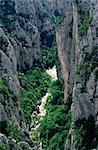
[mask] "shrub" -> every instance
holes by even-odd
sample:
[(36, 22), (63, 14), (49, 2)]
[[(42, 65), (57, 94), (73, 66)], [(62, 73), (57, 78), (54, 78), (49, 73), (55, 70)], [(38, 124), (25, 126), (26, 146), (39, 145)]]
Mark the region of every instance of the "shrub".
[(89, 11), (87, 11), (87, 13), (86, 11), (82, 17), (81, 23), (78, 28), (78, 32), (80, 37), (85, 35), (86, 34), (91, 22), (92, 18), (90, 15)]
[(40, 99), (44, 96), (47, 91), (47, 90), (49, 87), (49, 83), (51, 80), (50, 76), (42, 69), (37, 67), (36, 67), (34, 68), (33, 68), (24, 75), (25, 76), (26, 84), (26, 85), (22, 91), (21, 96), (21, 100), (20, 102), (22, 110), (23, 110), (26, 123), (26, 124), (30, 124), (31, 122), (31, 117), (30, 117), (33, 111), (36, 110), (37, 110), (37, 105), (40, 101)]
[(5, 83), (4, 79), (1, 77), (0, 78), (0, 92), (4, 92), (4, 93), (8, 94), (8, 88)]
[(91, 62), (88, 61), (83, 64), (77, 65), (77, 68), (76, 73), (79, 74), (80, 74), (81, 70), (85, 69), (89, 67)]
[(52, 82), (49, 88), (50, 88), (50, 90), (51, 96), (48, 97), (46, 106), (46, 112), (47, 112), (45, 117), (44, 118), (41, 122), (41, 124), (39, 128), (38, 127), (38, 132), (40, 132), (40, 138), (43, 144), (44, 148), (44, 149), (48, 150), (57, 150), (61, 149), (62, 150), (64, 149), (64, 145), (68, 135), (69, 130), (71, 123), (71, 115), (68, 111), (67, 106), (66, 108), (63, 101), (64, 97), (64, 95), (63, 93), (64, 89), (62, 81), (59, 80)]
[(54, 23), (56, 27), (60, 25), (63, 21), (64, 20), (64, 16), (55, 16), (54, 14), (53, 19), (53, 23)]
[(7, 132), (8, 136), (12, 137), (13, 138), (17, 141), (20, 141), (21, 139), (21, 133), (17, 124), (13, 121), (8, 121), (7, 126)]
[[(56, 149), (60, 149), (61, 143), (62, 145), (62, 150), (63, 150), (65, 141), (66, 141), (71, 122), (71, 114), (69, 113), (68, 112), (64, 105), (54, 105), (56, 106), (50, 105), (49, 111), (45, 117), (42, 121), (40, 126), (38, 130), (39, 130), (40, 134), (40, 137), (43, 143), (44, 143), (44, 146), (47, 150), (49, 147), (49, 150)], [(59, 139), (58, 137), (59, 135)]]
[(81, 131), (82, 130), (78, 129), (77, 129), (75, 134), (74, 132), (74, 144), (75, 148), (78, 148), (78, 145), (82, 137), (81, 136)]
[(51, 99), (51, 103), (54, 104), (62, 104), (63, 103), (64, 95), (64, 90), (63, 81), (57, 80), (55, 81), (53, 81), (50, 85), (50, 92), (52, 96)]
[(5, 144), (0, 144), (0, 150), (10, 150), (10, 149), (9, 145)]
[(85, 70), (89, 68), (92, 68), (93, 66), (93, 68), (97, 66), (98, 64), (96, 60), (95, 62), (92, 58), (91, 60), (88, 60), (82, 64), (78, 65), (77, 64), (76, 73), (79, 74), (80, 74), (81, 70)]
[(42, 63), (45, 69), (46, 68), (52, 68), (56, 62), (57, 55), (57, 51), (55, 47), (54, 46), (50, 47), (48, 47), (44, 45), (42, 47)]

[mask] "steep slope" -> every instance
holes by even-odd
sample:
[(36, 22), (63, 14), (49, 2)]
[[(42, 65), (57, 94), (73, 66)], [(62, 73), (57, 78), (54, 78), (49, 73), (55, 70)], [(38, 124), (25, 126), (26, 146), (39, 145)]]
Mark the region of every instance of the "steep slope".
[[(0, 0), (0, 130), (1, 134), (0, 133), (0, 138), (3, 142), (2, 144), (1, 142), (1, 147), (7, 149), (7, 145), (3, 145), (4, 143), (7, 144), (9, 143), (13, 149), (20, 147), (24, 149), (24, 148), (29, 146), (25, 144), (26, 143), (16, 145), (17, 142), (21, 141), (25, 141), (31, 145), (32, 147), (32, 142), (29, 137), (28, 131), (27, 131), (24, 119), (24, 116), (21, 110), (20, 105), (20, 94), (22, 81), (20, 84), (19, 77), (19, 73), (21, 76), (21, 73), (26, 71), (36, 64), (37, 64), (41, 61), (40, 38), (41, 31), (43, 34), (44, 29), (42, 27), (50, 18), (46, 15), (46, 11), (48, 11), (43, 8), (43, 4), (39, 1), (35, 1), (31, 0), (28, 1), (24, 0)], [(49, 34), (50, 38), (53, 34), (49, 32), (53, 29), (51, 28), (53, 27), (49, 26), (44, 30), (46, 31), (48, 31), (43, 35), (48, 37), (48, 32)], [(4, 136), (2, 134), (5, 134), (8, 138), (10, 135), (12, 139), (8, 139)], [(13, 138), (16, 140), (17, 141), (13, 141)]]
[[(61, 27), (58, 27), (56, 35), (58, 47), (58, 52), (61, 63), (61, 68), (63, 76), (65, 83), (65, 102), (71, 109), (73, 121), (72, 126), (72, 130), (69, 136), (69, 138), (66, 144), (65, 149), (70, 149), (89, 150), (95, 148), (98, 144), (98, 126), (97, 122), (98, 107), (97, 103), (98, 97), (97, 92), (98, 94), (98, 84), (97, 86), (98, 80), (98, 46), (97, 33), (98, 11), (97, 9), (98, 1), (95, 2), (91, 1), (75, 1), (69, 9), (70, 12), (69, 14), (67, 10), (67, 13), (64, 22)], [(72, 11), (70, 11), (71, 8)]]
[[(52, 94), (50, 98), (48, 97), (46, 108), (47, 110), (46, 115), (41, 123), (39, 131), (41, 133), (40, 140), (44, 149), (51, 150), (63, 150), (65, 145), (65, 150), (87, 150), (98, 149), (98, 0), (32, 0), (0, 0), (0, 150), (33, 149), (37, 150), (34, 141), (30, 139), (29, 132), (31, 117), (33, 111), (38, 111), (39, 99), (43, 97), (49, 87)], [(51, 85), (50, 84), (50, 78), (44, 73), (45, 69), (54, 67), (52, 66), (56, 65), (58, 74), (58, 80)], [(56, 43), (55, 40), (55, 33), (56, 35)], [(34, 105), (33, 101), (36, 101)]]

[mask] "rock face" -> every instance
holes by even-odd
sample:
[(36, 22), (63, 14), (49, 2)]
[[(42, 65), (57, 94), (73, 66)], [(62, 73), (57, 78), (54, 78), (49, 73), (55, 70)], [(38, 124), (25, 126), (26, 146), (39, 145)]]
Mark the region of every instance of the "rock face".
[[(8, 150), (10, 150), (10, 146), (12, 150), (18, 150), (22, 149), (20, 150), (24, 149), (22, 150), (26, 149), (31, 150), (31, 149), (28, 143), (24, 142), (18, 142), (18, 143), (14, 140), (10, 138), (9, 139), (5, 136), (2, 134), (0, 134), (0, 148)], [(2, 142), (1, 143), (1, 141), (2, 141)]]
[[(41, 55), (40, 48), (40, 39), (38, 30), (33, 22), (33, 18), (35, 17), (33, 13), (35, 12), (30, 10), (33, 10), (33, 8), (29, 8), (31, 5), (28, 3), (27, 5), (26, 3), (25, 1), (13, 1), (9, 0), (11, 1), (1, 1), (1, 23), (3, 24), (2, 27), (3, 29), (6, 28), (6, 35), (8, 31), (8, 34), (10, 34), (6, 36), (9, 38), (10, 43), (12, 46), (14, 50), (16, 59), (17, 59), (18, 69), (21, 70), (25, 70), (31, 68), (33, 64), (40, 60)], [(28, 6), (29, 11), (27, 10), (26, 6)], [(31, 20), (30, 16), (30, 14), (32, 18), (33, 17)], [(6, 8), (6, 12), (5, 10)], [(28, 14), (26, 13), (28, 12)]]
[[(58, 56), (61, 63), (61, 73), (64, 80), (65, 92), (64, 90), (65, 99), (65, 103), (71, 111), (73, 120), (71, 132), (66, 142), (65, 150), (88, 150), (97, 149), (98, 145), (98, 0), (46, 0), (0, 0), (0, 129), (2, 134), (0, 134), (0, 142), (6, 149), (10, 149), (12, 146), (12, 150), (19, 149), (30, 149), (30, 145), (32, 147), (33, 143), (29, 137), (24, 120), (24, 117), (19, 103), (20, 99), (20, 93), (21, 87), (19, 79), (19, 73), (23, 73), (29, 69), (33, 66), (41, 62), (42, 57), (41, 54), (41, 44), (51, 46), (53, 42), (54, 36), (54, 26), (52, 23), (52, 15), (58, 16), (58, 14), (65, 17), (63, 23), (59, 25), (56, 29), (56, 38), (58, 50)], [(11, 128), (19, 133), (18, 135), (14, 135), (19, 139), (15, 141), (10, 128)], [(8, 131), (6, 130), (8, 122), (10, 122), (9, 131)], [(8, 137), (10, 132), (12, 138)]]
[[(9, 139), (5, 140), (5, 146), (5, 148), (8, 143), (10, 149), (10, 144), (12, 148), (13, 149), (28, 149), (28, 143), (31, 147), (32, 146), (32, 142), (30, 138), (24, 121), (24, 117), (20, 107), (20, 94), (21, 86), (19, 80), (19, 74), (20, 74), (26, 71), (36, 64), (37, 64), (42, 61), (41, 60), (41, 52), (40, 47), (41, 43), (45, 44), (49, 43), (49, 39), (51, 45), (53, 41), (53, 27), (51, 23), (51, 18), (49, 14), (47, 14), (47, 11), (51, 13), (52, 15), (52, 8), (50, 9), (51, 2), (49, 1), (48, 6), (45, 1), (41, 2), (40, 0), (34, 1), (36, 0), (0, 0), (0, 131), (1, 133), (6, 135), (7, 137), (9, 136), (13, 137), (9, 143)], [(7, 138), (3, 135), (1, 135), (0, 144), (4, 144), (4, 143), (1, 143), (2, 139), (6, 139)], [(16, 134), (18, 133), (18, 135), (17, 135), (12, 134), (13, 130), (15, 130)], [(16, 142), (12, 142), (14, 138), (16, 138)], [(23, 143), (19, 143), (20, 140)], [(27, 144), (24, 143), (26, 142)]]
[[(73, 127), (72, 134), (70, 141), (70, 146), (68, 146), (69, 140), (66, 144), (65, 149), (70, 149), (89, 150), (97, 147), (98, 141), (98, 130), (97, 132), (98, 126), (98, 107), (97, 103), (98, 97), (97, 92), (98, 94), (98, 89), (97, 85), (98, 79), (98, 67), (97, 69), (98, 63), (98, 37), (97, 33), (98, 11), (98, 1), (85, 1), (81, 0), (83, 1), (76, 1), (67, 9), (71, 9), (70, 14), (66, 11), (66, 16), (64, 20), (64, 22), (61, 27), (58, 27), (56, 35), (57, 38), (58, 52), (61, 63), (61, 68), (63, 76), (65, 83), (65, 103), (68, 104), (69, 108), (71, 107), (72, 116), (74, 125)], [(89, 12), (88, 16), (87, 18), (86, 13)], [(82, 15), (82, 10), (84, 13), (84, 15)], [(81, 19), (85, 19), (83, 20), (81, 22)], [(64, 64), (65, 61), (65, 66)]]

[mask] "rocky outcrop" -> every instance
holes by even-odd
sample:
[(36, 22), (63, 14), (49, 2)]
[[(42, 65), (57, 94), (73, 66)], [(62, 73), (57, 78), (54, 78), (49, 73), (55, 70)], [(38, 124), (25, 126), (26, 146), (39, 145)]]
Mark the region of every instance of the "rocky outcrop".
[[(26, 71), (31, 68), (35, 65), (41, 62), (41, 51), (40, 47), (41, 43), (49, 43), (49, 38), (51, 41), (51, 45), (53, 41), (53, 28), (51, 22), (51, 18), (49, 14), (47, 16), (47, 11), (50, 11), (49, 7), (45, 8), (44, 3), (45, 3), (46, 6), (46, 2), (41, 2), (40, 0), (35, 1), (33, 0), (0, 0), (0, 109), (0, 131), (1, 133), (6, 135), (8, 137), (7, 138), (11, 136), (12, 140), (10, 144), (8, 138), (5, 143), (6, 144), (8, 144), (8, 148), (11, 144), (12, 149), (24, 149), (26, 146), (23, 145), (28, 145), (32, 146), (32, 142), (30, 138), (25, 124), (24, 117), (22, 111), (20, 107), (20, 95), (21, 87), (19, 79), (19, 74)], [(14, 143), (13, 140), (17, 140)], [(19, 141), (23, 141), (20, 144)], [(27, 141), (27, 144), (23, 143)], [(42, 40), (43, 37), (43, 42)], [(28, 149), (30, 148), (25, 148)]]
[[(71, 52), (72, 46), (72, 12), (73, 14), (72, 9), (72, 2), (70, 2), (70, 4), (65, 11), (65, 16), (64, 21), (61, 26), (57, 27), (56, 34), (56, 38), (58, 49), (58, 54), (61, 64), (61, 70), (64, 81), (65, 86), (65, 90), (64, 94), (65, 96), (65, 100), (66, 102), (68, 98), (69, 100), (72, 94), (73, 84), (73, 77), (74, 79), (73, 75), (74, 69), (73, 71), (74, 65), (73, 67), (73, 62), (75, 58), (75, 52), (72, 50)], [(67, 83), (70, 81), (70, 84)], [(70, 77), (69, 75), (70, 73)]]
[(6, 78), (6, 81), (11, 92), (17, 97), (19, 96), (20, 88), (20, 86), (17, 74), (17, 60), (15, 55), (15, 51), (11, 43), (1, 28), (0, 31), (0, 40), (1, 46), (0, 44), (1, 51), (0, 49), (1, 59), (1, 65), (3, 73)]
[[(35, 25), (32, 21), (28, 16), (26, 16), (30, 14), (26, 14), (27, 10), (25, 7), (26, 5), (27, 7), (26, 3), (23, 3), (21, 4), (22, 1), (16, 2), (18, 1), (13, 1), (9, 0), (11, 1), (1, 1), (1, 5), (0, 3), (1, 9), (1, 20), (2, 28), (6, 33), (6, 35), (10, 42), (14, 50), (15, 56), (17, 60), (18, 68), (18, 70), (26, 70), (30, 68), (37, 62), (41, 59), (40, 44), (40, 36), (37, 27), (35, 27)], [(28, 10), (30, 6), (30, 4), (29, 3)], [(22, 14), (20, 10), (20, 9), (22, 10)], [(32, 16), (32, 12), (30, 12), (31, 14)], [(34, 8), (30, 9), (31, 10)], [(19, 7), (23, 7), (21, 8)], [(5, 10), (6, 8), (6, 12)], [(25, 8), (25, 12), (24, 10)], [(35, 17), (34, 15), (33, 17)]]
[(16, 150), (21, 150), (19, 149), (23, 150), (26, 149), (31, 150), (30, 145), (29, 147), (28, 143), (24, 142), (18, 142), (18, 143), (13, 139), (9, 138), (9, 140), (5, 135), (1, 134), (0, 135), (0, 148), (2, 149), (11, 150), (9, 149)]
[[(29, 147), (33, 145), (32, 141), (29, 137), (27, 129), (25, 124), (24, 117), (22, 111), (20, 107), (20, 98), (21, 84), (19, 80), (19, 74), (23, 73), (34, 66), (40, 63), (42, 58), (40, 46), (45, 45), (51, 47), (53, 43), (55, 30), (53, 22), (53, 16), (57, 17), (64, 16), (64, 22), (59, 24), (56, 28), (56, 38), (58, 50), (58, 56), (61, 63), (61, 75), (64, 80), (64, 84), (65, 88), (64, 93), (65, 99), (65, 103), (72, 112), (72, 127), (69, 133), (69, 136), (66, 142), (65, 149), (75, 150), (91, 150), (97, 147), (98, 143), (98, 76), (98, 11), (98, 0), (47, 0), (49, 1), (43, 0), (0, 0), (0, 127), (1, 131), (0, 138), (0, 144), (4, 145), (6, 149), (12, 148), (13, 149), (30, 149)], [(15, 133), (19, 133), (14, 135), (11, 129), (13, 129)]]
[[(98, 99), (97, 92), (98, 94), (97, 88), (97, 84), (98, 80), (97, 75), (98, 74), (97, 67), (98, 62), (97, 59), (98, 52), (97, 49), (98, 48), (97, 23), (98, 19), (97, 14), (97, 1), (75, 1), (71, 7), (68, 9), (72, 9), (72, 13), (71, 14), (72, 19), (67, 20), (65, 16), (65, 18), (64, 22), (61, 27), (58, 27), (57, 34), (58, 53), (62, 53), (63, 50), (63, 55), (59, 55), (60, 57), (61, 65), (63, 76), (65, 83), (65, 102), (69, 107), (71, 106), (72, 117), (73, 119), (74, 124), (72, 132), (72, 136), (69, 143), (71, 143), (71, 146), (68, 146), (69, 149), (89, 150), (97, 147), (98, 136), (97, 129), (98, 128), (97, 121), (98, 116), (97, 118), (98, 112), (95, 110), (98, 110), (98, 107), (96, 103), (96, 99)], [(62, 62), (63, 60), (62, 56), (66, 58), (64, 61), (65, 63), (65, 67)], [(68, 142), (64, 149), (67, 149)], [(83, 11), (84, 15), (80, 12)], [(86, 13), (89, 12), (87, 17)], [(62, 70), (66, 69), (66, 71), (65, 72)], [(66, 14), (66, 16), (68, 15), (68, 18), (70, 15)], [(83, 20), (81, 22), (81, 19), (85, 19)], [(66, 45), (67, 41), (69, 41), (68, 44), (67, 43)], [(62, 40), (58, 40), (62, 38)], [(86, 23), (85, 21), (86, 18)], [(71, 32), (72, 34), (69, 33)], [(67, 76), (66, 74), (67, 71)]]

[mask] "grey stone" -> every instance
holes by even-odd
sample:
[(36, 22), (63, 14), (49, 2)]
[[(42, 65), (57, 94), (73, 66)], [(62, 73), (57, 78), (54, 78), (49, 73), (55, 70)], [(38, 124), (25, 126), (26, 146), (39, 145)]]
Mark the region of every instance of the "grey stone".
[(0, 144), (8, 144), (8, 141), (6, 136), (1, 133), (0, 134)]

